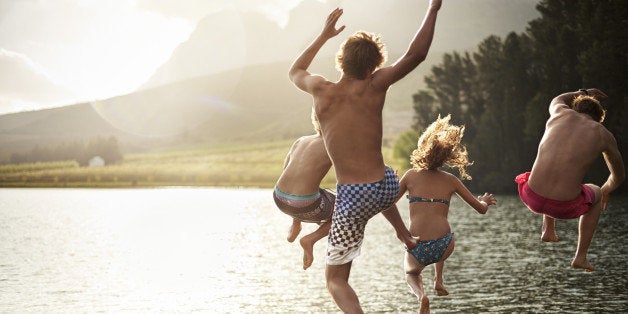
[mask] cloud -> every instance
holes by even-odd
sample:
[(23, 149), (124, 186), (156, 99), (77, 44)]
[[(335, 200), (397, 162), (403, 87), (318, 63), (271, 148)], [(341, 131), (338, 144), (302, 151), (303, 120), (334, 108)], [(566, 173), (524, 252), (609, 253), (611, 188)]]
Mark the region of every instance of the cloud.
[(179, 1), (167, 0), (137, 0), (137, 6), (143, 9), (159, 13), (165, 16), (174, 16), (184, 18), (194, 22), (198, 21), (209, 15), (226, 9), (238, 11), (242, 13), (249, 11), (255, 11), (264, 14), (267, 18), (283, 27), (288, 22), (288, 12), (293, 8), (300, 4), (303, 0), (266, 0), (262, 1), (240, 0), (183, 0)]
[(130, 92), (142, 84), (159, 65), (166, 61), (176, 46), (187, 39), (195, 24), (184, 19), (159, 14), (138, 8), (133, 0), (119, 0), (105, 1), (81, 0), (36, 1), (23, 0), (15, 3), (0, 23), (0, 42), (5, 49), (18, 52), (46, 68), (46, 73), (56, 82), (68, 87), (83, 100), (90, 100), (118, 95)]
[(15, 99), (24, 102), (30, 102), (47, 103), (57, 101), (61, 98), (69, 98), (73, 97), (72, 93), (66, 88), (54, 82), (46, 72), (42, 66), (34, 62), (25, 55), (10, 51), (0, 48), (0, 94), (4, 96), (4, 99)]

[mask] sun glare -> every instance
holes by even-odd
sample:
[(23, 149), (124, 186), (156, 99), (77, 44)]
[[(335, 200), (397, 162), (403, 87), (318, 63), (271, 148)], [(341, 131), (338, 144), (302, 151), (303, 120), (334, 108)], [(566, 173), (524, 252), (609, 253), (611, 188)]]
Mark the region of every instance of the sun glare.
[[(0, 94), (0, 113), (37, 109), (105, 99), (134, 92), (151, 80), (161, 67), (168, 64), (177, 48), (187, 42), (201, 19), (216, 12), (233, 10), (237, 14), (252, 11), (260, 12), (283, 28), (287, 24), (290, 10), (303, 0), (268, 0), (262, 1), (236, 0), (220, 0), (212, 1), (192, 0), (181, 2), (138, 0), (118, 0), (104, 1), (82, 0), (61, 1), (16, 1), (1, 7), (0, 38), (3, 51), (25, 57), (21, 78), (47, 73), (46, 79), (36, 81), (24, 79), (18, 81), (27, 88), (21, 93)], [(228, 56), (229, 62), (219, 65), (227, 70), (236, 69), (246, 64), (246, 51), (240, 47), (228, 47), (232, 53)], [(224, 25), (220, 30), (229, 30), (223, 36), (246, 37), (238, 25)], [(11, 64), (0, 68), (5, 73), (17, 73), (11, 70)], [(56, 94), (50, 92), (49, 86), (57, 86), (60, 92)], [(20, 61), (9, 58), (16, 65)], [(17, 80), (5, 74), (7, 79)], [(214, 72), (197, 74), (204, 75)]]

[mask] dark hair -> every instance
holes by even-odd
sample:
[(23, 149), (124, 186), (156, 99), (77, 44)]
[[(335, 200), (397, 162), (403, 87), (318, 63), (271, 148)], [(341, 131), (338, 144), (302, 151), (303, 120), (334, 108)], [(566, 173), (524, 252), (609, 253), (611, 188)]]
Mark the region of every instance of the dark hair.
[(577, 112), (586, 114), (592, 117), (596, 121), (601, 123), (605, 117), (605, 111), (598, 100), (593, 97), (586, 95), (578, 95), (572, 103), (572, 109)]
[(365, 79), (367, 74), (371, 73), (385, 62), (386, 54), (384, 46), (380, 41), (380, 37), (363, 31), (360, 31), (349, 37), (341, 46), (336, 58), (336, 67), (342, 72), (359, 79)]

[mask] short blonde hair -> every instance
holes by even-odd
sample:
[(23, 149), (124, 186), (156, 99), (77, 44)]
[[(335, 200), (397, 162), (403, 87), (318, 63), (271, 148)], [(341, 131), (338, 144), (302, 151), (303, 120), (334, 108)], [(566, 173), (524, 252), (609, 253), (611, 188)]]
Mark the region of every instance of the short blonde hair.
[(460, 143), (463, 136), (465, 127), (461, 126), (449, 125), (451, 114), (441, 119), (440, 115), (423, 133), (418, 140), (417, 147), (411, 154), (410, 159), (414, 169), (419, 170), (429, 169), (431, 170), (436, 169), (444, 165), (453, 168), (457, 168), (462, 179), (471, 179), (467, 172), (465, 167), (474, 163), (469, 161), (466, 147)]
[(347, 39), (341, 46), (336, 57), (336, 68), (344, 73), (359, 79), (365, 79), (367, 74), (371, 73), (381, 66), (386, 60), (386, 51), (384, 46), (381, 42), (380, 37), (363, 31), (359, 31)]

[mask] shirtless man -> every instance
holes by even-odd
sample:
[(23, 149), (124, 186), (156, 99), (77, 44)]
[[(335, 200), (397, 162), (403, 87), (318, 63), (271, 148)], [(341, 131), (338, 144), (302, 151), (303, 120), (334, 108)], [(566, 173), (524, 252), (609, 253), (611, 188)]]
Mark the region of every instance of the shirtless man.
[[(580, 91), (561, 94), (553, 99), (549, 107), (550, 117), (547, 122), (544, 135), (539, 145), (537, 156), (531, 171), (520, 175), (516, 179), (521, 200), (534, 212), (543, 215), (542, 240), (546, 242), (557, 242), (558, 238), (555, 231), (555, 219), (571, 219), (580, 217), (578, 243), (575, 256), (571, 263), (572, 267), (591, 271), (595, 268), (587, 261), (587, 252), (597, 225), (601, 210), (606, 207), (610, 193), (618, 187), (625, 178), (624, 165), (614, 137), (601, 123), (604, 119), (605, 113), (599, 101), (606, 99), (606, 95), (598, 89), (581, 89)], [(582, 184), (585, 175), (593, 163), (602, 154), (611, 174), (601, 188), (593, 184)]]
[[(441, 5), (441, 0), (432, 0), (420, 28), (413, 39), (406, 53), (391, 66), (380, 68), (384, 61), (383, 47), (377, 36), (364, 32), (359, 32), (349, 37), (342, 45), (337, 57), (337, 67), (341, 73), (338, 82), (331, 82), (320, 76), (309, 73), (307, 69), (322, 46), (331, 38), (339, 34), (346, 26), (336, 27), (336, 23), (344, 11), (337, 9), (333, 10), (328, 17), (321, 33), (295, 61), (289, 72), (290, 79), (300, 89), (312, 95), (315, 109), (321, 125), (324, 142), (335, 169), (337, 181), (337, 198), (327, 245), (326, 276), (327, 289), (340, 309), (347, 313), (362, 313), (357, 295), (348, 282), (352, 261), (359, 255), (367, 220), (392, 205), (399, 190), (398, 178), (392, 169), (384, 164), (381, 148), (382, 140), (382, 113), (387, 89), (418, 66), (426, 57), (433, 37), (437, 13)], [(394, 205), (384, 213), (408, 248), (414, 247), (408, 244), (413, 239), (400, 217), (397, 209)]]

